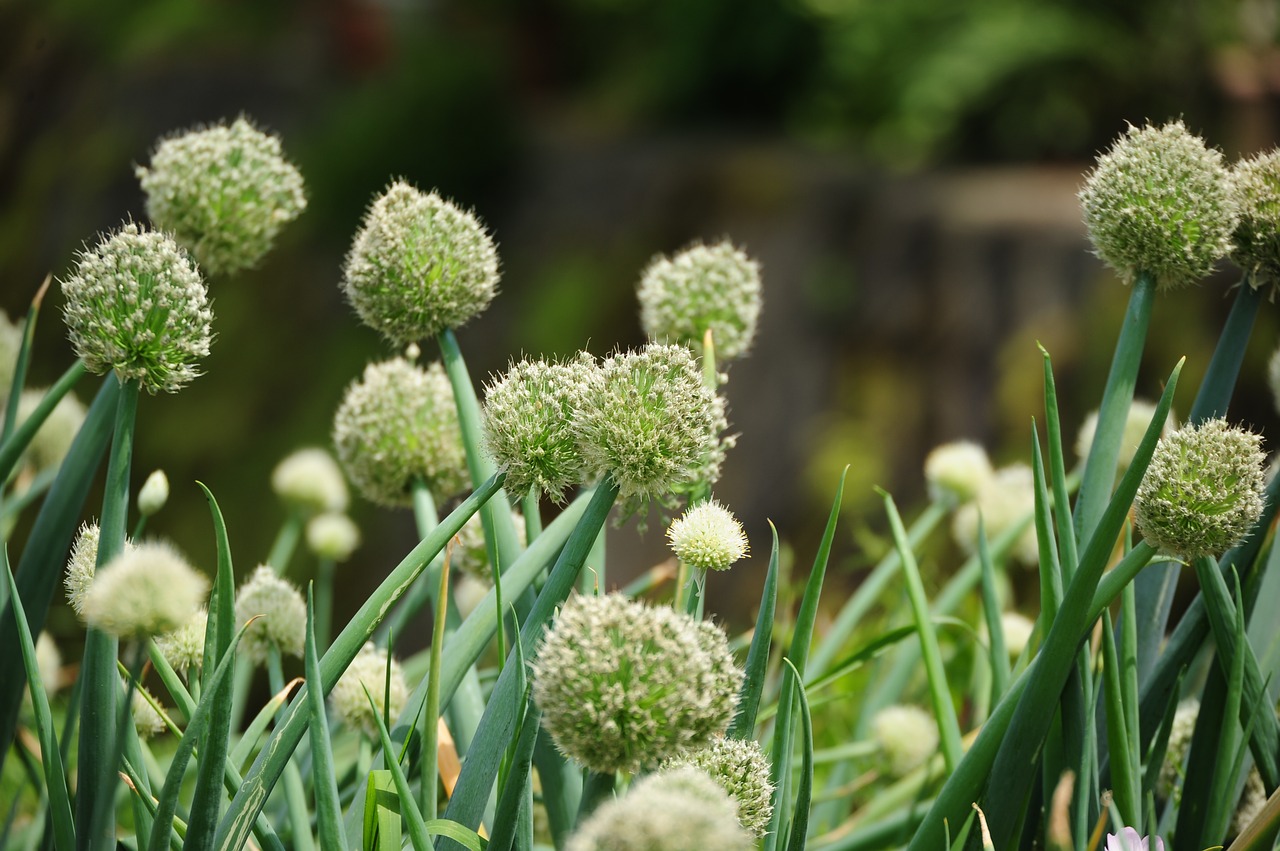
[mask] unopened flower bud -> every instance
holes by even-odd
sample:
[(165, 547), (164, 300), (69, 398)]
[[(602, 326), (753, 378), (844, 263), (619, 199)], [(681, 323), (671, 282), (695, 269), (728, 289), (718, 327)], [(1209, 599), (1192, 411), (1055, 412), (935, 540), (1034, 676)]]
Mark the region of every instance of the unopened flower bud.
[[(400, 665), (394, 658), (390, 660), (390, 702), (386, 703), (388, 672), (388, 656), (386, 651), (369, 642), (357, 655), (350, 666), (343, 672), (331, 694), (333, 709), (341, 722), (362, 731), (365, 735), (376, 739), (378, 735), (377, 716), (389, 715), (392, 727), (407, 702), (408, 690)], [(373, 698), (375, 706), (370, 706), (369, 695)]]
[(47, 694), (51, 695), (57, 692), (61, 685), (61, 678), (62, 658), (56, 642), (47, 631), (42, 631), (37, 638), (35, 645), (35, 653), (37, 666), (43, 686)]
[(160, 635), (173, 631), (193, 617), (205, 600), (209, 585), (208, 579), (190, 566), (170, 544), (147, 542), (126, 550), (114, 558), (95, 575), (84, 599), (83, 614), (89, 625), (119, 638), (134, 638)]
[(1140, 271), (1153, 275), (1158, 289), (1167, 290), (1197, 282), (1211, 272), (1216, 262), (1232, 248), (1231, 238), (1238, 221), (1237, 204), (1227, 185), (1227, 174), (1220, 152), (1209, 149), (1179, 121), (1160, 127), (1131, 127), (1098, 162), (1080, 193), (1086, 224), (1097, 254), (1130, 283)]
[(284, 503), (307, 514), (329, 511), (344, 511), (348, 504), (348, 492), (342, 471), (331, 455), (322, 448), (304, 448), (294, 452), (279, 462), (273, 471), (271, 481), (273, 489)]
[(449, 380), (438, 362), (425, 369), (400, 357), (367, 366), (361, 379), (349, 386), (334, 418), (333, 439), (341, 465), (359, 492), (373, 503), (394, 507), (411, 505), (414, 482), (422, 481), (439, 503), (464, 490), (469, 481), (457, 413)]
[(335, 512), (328, 512), (314, 516), (308, 523), (306, 530), (306, 539), (309, 549), (319, 557), (337, 562), (342, 562), (347, 560), (360, 542), (359, 528), (346, 514)]
[(303, 181), (298, 169), (284, 159), (280, 139), (257, 129), (242, 116), (228, 126), (222, 124), (190, 130), (161, 140), (153, 153), (150, 166), (137, 166), (136, 174), (147, 197), (147, 212), (155, 226), (170, 232), (213, 275), (231, 274), (255, 266), (271, 247), (283, 226), (299, 216), (306, 206)]
[(753, 340), (761, 307), (761, 285), (759, 265), (727, 240), (713, 245), (693, 245), (673, 257), (657, 256), (644, 271), (638, 290), (643, 328), (650, 339), (664, 343), (682, 343), (700, 353), (705, 333), (711, 329), (716, 358), (730, 360), (745, 354)]
[(163, 470), (157, 469), (148, 476), (139, 492), (137, 504), (140, 514), (147, 517), (156, 514), (165, 504), (169, 496), (169, 483), (166, 475)]
[(901, 777), (923, 764), (937, 751), (939, 736), (937, 725), (933, 715), (918, 707), (907, 705), (893, 705), (880, 710), (872, 721), (873, 734), (891, 775)]
[(486, 308), (496, 293), (499, 274), (497, 251), (491, 238), (477, 218), (434, 193), (426, 194), (402, 181), (397, 181), (372, 203), (345, 261), (343, 288), (362, 321), (397, 346), (432, 337), (447, 328), (458, 328)]
[(969, 441), (957, 441), (938, 446), (932, 450), (926, 458), (924, 471), (930, 498), (936, 501), (946, 501), (953, 504), (961, 504), (974, 499), (993, 474), (992, 466), (985, 449), (979, 444)]
[(1147, 542), (1161, 551), (1188, 559), (1220, 555), (1244, 539), (1262, 512), (1266, 464), (1259, 435), (1228, 425), (1224, 419), (1210, 419), (1198, 426), (1188, 425), (1160, 440), (1135, 498), (1135, 521)]
[(668, 541), (679, 560), (701, 570), (725, 570), (747, 555), (748, 543), (743, 527), (731, 511), (713, 499), (698, 504), (688, 509), (683, 516), (672, 523), (667, 532)]
[(305, 642), (306, 628), (306, 604), (297, 588), (277, 575), (269, 566), (258, 567), (237, 592), (235, 606), (237, 624), (242, 625), (255, 618), (241, 640), (240, 647), (252, 661), (260, 663), (266, 660), (273, 645), (282, 655), (302, 656)]
[(113, 369), (121, 380), (137, 380), (148, 393), (175, 392), (200, 374), (196, 364), (210, 352), (212, 315), (202, 277), (189, 257), (169, 236), (128, 222), (119, 230), (105, 237), (93, 248), (80, 253), (76, 271), (61, 284), (66, 301), (64, 316), (73, 348), (92, 373), (101, 374)]

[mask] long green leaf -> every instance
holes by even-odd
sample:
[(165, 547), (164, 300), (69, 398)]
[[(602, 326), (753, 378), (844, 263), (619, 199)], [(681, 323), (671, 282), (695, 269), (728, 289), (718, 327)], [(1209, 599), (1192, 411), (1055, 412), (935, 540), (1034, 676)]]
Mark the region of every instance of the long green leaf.
[(1264, 287), (1255, 287), (1247, 275), (1236, 289), (1236, 296), (1215, 348), (1188, 418), (1188, 424), (1198, 425), (1208, 419), (1224, 416), (1236, 385), (1239, 372), (1250, 338), (1262, 297)]
[(746, 663), (743, 683), (739, 693), (738, 708), (726, 737), (743, 740), (753, 738), (757, 713), (767, 673), (777, 598), (777, 581), (779, 561), (779, 542), (776, 527), (770, 522), (772, 537), (771, 553), (755, 627)]
[(789, 851), (804, 851), (807, 843), (808, 824), (814, 775), (813, 750), (813, 730), (810, 710), (801, 675), (790, 659), (784, 659), (794, 686), (794, 694), (798, 703), (802, 725), (802, 760), (801, 773), (797, 787), (797, 795), (794, 813), (790, 827)]
[(1111, 753), (1112, 787), (1115, 805), (1120, 814), (1123, 825), (1142, 825), (1141, 810), (1141, 795), (1138, 785), (1138, 766), (1132, 763), (1128, 746), (1129, 736), (1126, 723), (1119, 657), (1116, 646), (1110, 612), (1103, 612), (1103, 636), (1104, 666), (1103, 690), (1105, 701), (1107, 733)]
[(994, 704), (1006, 690), (1011, 672), (1008, 655), (1003, 633), (1002, 610), (999, 600), (994, 563), (990, 556), (984, 521), (980, 514), (978, 529), (978, 553), (982, 569), (982, 595), (983, 611), (988, 637), (988, 652), (992, 674), (992, 694)]
[(1077, 545), (1071, 514), (1069, 510), (1068, 488), (1061, 434), (1061, 427), (1055, 383), (1050, 355), (1043, 346), (1039, 346), (1043, 360), (1046, 425), (1049, 452), (1048, 456), (1059, 552), (1059, 561), (1063, 581), (1069, 581), (1074, 574), (1078, 558)]
[(84, 375), (86, 371), (83, 361), (77, 360), (44, 395), (25, 420), (4, 441), (0, 448), (0, 482), (6, 481), (9, 475), (43, 423), (57, 405)]
[(232, 678), (225, 678), (216, 694), (209, 694), (218, 659), (223, 657), (230, 645), (235, 629), (234, 603), (235, 599), (234, 572), (226, 525), (217, 502), (210, 490), (201, 483), (197, 483), (207, 499), (214, 527), (217, 564), (213, 592), (210, 596), (203, 667), (205, 695), (211, 700), (208, 725), (199, 742), (201, 757), (197, 765), (197, 776), (188, 823), (188, 842), (195, 848), (207, 848), (212, 843), (224, 797), (222, 782), (229, 744), (232, 709)]
[[(512, 738), (519, 710), (517, 684), (521, 674), (513, 663), (514, 649), (491, 693), (488, 704), (444, 817), (468, 827), (477, 826), (487, 804), (502, 756)], [(616, 499), (618, 490), (610, 478), (606, 478), (597, 488), (581, 520), (570, 536), (525, 620), (518, 639), (523, 647), (534, 648), (555, 611), (572, 589), (579, 572)]]
[[(340, 849), (348, 848), (342, 816), (324, 698), (320, 689), (310, 689), (308, 695), (310, 741), (312, 746), (313, 786), (316, 803), (317, 830), (324, 846), (327, 842)], [(305, 670), (307, 681), (321, 682), (320, 668), (316, 645), (313, 591), (308, 585), (308, 616), (305, 649)]]
[[(46, 276), (28, 308), (27, 316), (23, 326), (22, 337), (16, 359), (12, 364), (13, 370), (10, 386), (6, 389), (8, 395), (0, 425), (0, 445), (9, 439), (15, 425), (21, 394), (24, 387), (34, 338), (34, 334), (43, 298), (52, 280), (52, 276)], [(0, 474), (0, 482), (6, 481), (10, 471), (6, 470)]]
[(515, 841), (520, 809), (526, 797), (525, 793), (530, 784), (530, 770), (540, 724), (540, 710), (529, 700), (524, 719), (521, 724), (509, 772), (495, 812), (494, 829), (489, 841), (489, 851), (509, 851)]
[[(321, 679), (318, 686), (326, 696), (390, 609), (437, 554), (484, 502), (500, 489), (501, 477), (495, 476), (465, 500), (405, 557), (365, 602), (336, 638), (321, 660)], [(269, 794), (310, 724), (305, 693), (318, 685), (310, 681), (293, 700), (283, 720), (258, 756), (219, 824), (214, 847), (228, 851), (242, 847)]]
[(418, 807), (398, 758), (387, 758), (395, 755), (397, 751), (393, 744), (382, 713), (368, 688), (363, 687), (378, 729), (379, 738), (384, 756), (384, 763), (391, 774), (400, 801), (401, 815), (407, 827), (411, 843), (415, 851), (428, 851), (431, 846), (421, 812)]
[[(26, 608), (29, 629), (34, 634), (41, 632), (56, 589), (60, 587), (64, 564), (90, 489), (113, 430), (120, 386), (112, 374), (105, 379), (78, 432), (32, 527), (16, 571), (17, 588)], [(19, 654), (0, 652), (0, 741), (12, 741), (21, 705), (24, 681)], [(17, 635), (12, 608), (0, 604), (0, 645), (15, 646)], [(2, 769), (9, 748), (0, 748), (0, 765)]]
[(15, 622), (18, 628), (20, 653), (26, 669), (26, 679), (31, 697), (44, 772), (45, 786), (56, 851), (75, 851), (75, 832), (66, 778), (53, 725), (53, 719), (36, 658), (35, 646), (17, 590), (16, 581), (8, 564), (7, 549), (0, 547), (0, 555), (9, 589), (9, 598), (16, 614)]

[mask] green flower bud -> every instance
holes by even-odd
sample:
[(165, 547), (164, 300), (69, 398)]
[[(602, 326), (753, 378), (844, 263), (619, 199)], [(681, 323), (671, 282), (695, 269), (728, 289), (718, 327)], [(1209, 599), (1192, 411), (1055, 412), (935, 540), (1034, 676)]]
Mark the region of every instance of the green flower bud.
[(1023, 531), (1016, 539), (1010, 552), (1012, 558), (1025, 566), (1036, 566), (1039, 560), (1039, 551), (1034, 524), (1030, 522), (1034, 509), (1034, 480), (1032, 470), (1024, 464), (1014, 464), (996, 471), (979, 491), (975, 500), (962, 505), (956, 510), (953, 520), (953, 536), (964, 551), (970, 554), (977, 553), (978, 523), (980, 512), (988, 541), (993, 541), (1018, 524), (1025, 524)]
[(1161, 127), (1131, 127), (1098, 162), (1080, 193), (1086, 224), (1097, 255), (1116, 270), (1128, 284), (1140, 271), (1153, 275), (1158, 289), (1167, 290), (1193, 283), (1210, 274), (1217, 260), (1232, 250), (1231, 238), (1238, 220), (1237, 204), (1227, 185), (1227, 173), (1218, 150), (1210, 150), (1179, 121)]
[(307, 205), (300, 171), (284, 159), (279, 138), (259, 130), (242, 116), (228, 127), (222, 124), (187, 131), (161, 140), (154, 151), (150, 167), (139, 166), (134, 170), (147, 197), (147, 212), (155, 226), (170, 232), (213, 275), (231, 274), (255, 266), (270, 249), (282, 227), (299, 216)]
[[(1145, 433), (1156, 413), (1156, 405), (1146, 400), (1134, 399), (1130, 406), (1123, 429), (1117, 461), (1117, 472), (1122, 472), (1128, 468)], [(1077, 438), (1076, 451), (1082, 462), (1086, 461), (1095, 435), (1098, 417), (1098, 411), (1089, 412), (1082, 424)], [(1172, 411), (1167, 416), (1162, 434), (1167, 434), (1177, 428)]]
[(706, 772), (729, 796), (736, 803), (738, 820), (744, 829), (757, 838), (763, 837), (767, 831), (773, 810), (772, 797), (774, 788), (770, 780), (770, 766), (757, 741), (726, 738), (717, 738), (705, 747), (689, 751), (664, 764), (663, 773), (678, 767), (691, 766)]
[(425, 370), (401, 357), (366, 367), (361, 381), (351, 383), (334, 417), (333, 439), (341, 465), (359, 492), (369, 501), (386, 506), (410, 506), (414, 481), (421, 479), (439, 503), (465, 490), (470, 483), (451, 385), (441, 366), (436, 362)]
[(1160, 441), (1135, 498), (1135, 520), (1146, 541), (1161, 551), (1188, 559), (1219, 555), (1242, 541), (1262, 513), (1266, 463), (1259, 435), (1228, 425), (1224, 419), (1211, 419), (1197, 426), (1187, 425)]
[(638, 289), (642, 326), (650, 339), (664, 343), (682, 343), (700, 353), (706, 331), (711, 329), (716, 358), (730, 360), (744, 355), (752, 344), (761, 307), (761, 285), (759, 265), (727, 240), (713, 245), (693, 245), (672, 258), (656, 256), (643, 273)]
[(747, 555), (748, 541), (742, 526), (732, 512), (713, 499), (691, 506), (683, 516), (671, 524), (667, 532), (668, 541), (679, 560), (701, 570), (725, 570)]
[(561, 752), (596, 772), (637, 771), (707, 743), (725, 730), (733, 714), (743, 673), (735, 667), (723, 630), (666, 607), (649, 607), (612, 593), (602, 597), (575, 596), (568, 600), (543, 640), (533, 666), (533, 697), (541, 708), (543, 723)]
[(263, 565), (258, 567), (237, 592), (235, 606), (237, 626), (242, 625), (256, 617), (241, 639), (240, 648), (253, 662), (262, 663), (267, 659), (272, 645), (281, 653), (301, 657), (304, 649), (306, 630), (306, 605), (299, 590), (292, 584), (276, 575), (270, 567)]
[(169, 496), (169, 483), (166, 475), (163, 470), (157, 469), (150, 474), (139, 491), (137, 505), (140, 514), (149, 517), (158, 512), (165, 504)]
[(880, 710), (872, 720), (873, 735), (890, 774), (895, 777), (902, 777), (922, 765), (937, 751), (939, 740), (938, 728), (933, 716), (921, 708), (907, 705), (893, 705)]
[(618, 353), (607, 358), (576, 391), (574, 425), (586, 471), (590, 477), (611, 476), (619, 489), (619, 498), (640, 506), (655, 498), (661, 499), (718, 471), (723, 450), (717, 437), (724, 421), (723, 402), (705, 385), (689, 350), (682, 346), (650, 344), (639, 352)]
[(1246, 279), (1255, 289), (1265, 284), (1280, 285), (1280, 150), (1273, 150), (1237, 163), (1230, 172), (1228, 186), (1240, 211), (1240, 219), (1235, 231), (1233, 258), (1247, 274)]
[[(100, 534), (99, 523), (95, 522), (82, 524), (73, 545), (68, 562), (64, 585), (68, 601), (75, 613), (83, 620), (85, 619), (85, 600), (95, 575), (98, 545)], [(123, 551), (128, 552), (134, 550), (134, 543), (126, 538)]]
[(128, 223), (94, 247), (81, 253), (76, 271), (61, 284), (66, 301), (64, 316), (73, 348), (92, 373), (101, 374), (114, 369), (121, 380), (138, 380), (148, 393), (175, 392), (200, 374), (195, 364), (210, 352), (212, 316), (204, 284), (194, 264), (169, 236)]
[(89, 625), (118, 638), (135, 638), (160, 635), (173, 631), (194, 617), (206, 598), (209, 581), (185, 561), (170, 544), (147, 542), (129, 549), (112, 559), (93, 580), (84, 599), (83, 615)]
[(334, 511), (314, 516), (309, 522), (306, 529), (306, 539), (309, 549), (318, 556), (336, 562), (346, 561), (361, 541), (359, 529), (347, 515)]
[(586, 353), (564, 364), (527, 360), (512, 364), (507, 373), (485, 389), (484, 430), (487, 449), (498, 467), (506, 473), (505, 487), (512, 493), (523, 494), (535, 487), (558, 503), (563, 502), (566, 490), (584, 480), (583, 461), (574, 426), (576, 414), (575, 404), (589, 385), (598, 368)]
[(992, 477), (993, 469), (985, 449), (979, 444), (969, 441), (957, 441), (938, 446), (931, 451), (925, 460), (924, 471), (930, 498), (935, 501), (962, 504), (975, 498)]
[[(358, 729), (371, 738), (377, 739), (378, 733), (376, 718), (385, 714), (390, 716), (392, 726), (407, 702), (408, 690), (400, 664), (394, 659), (390, 659), (390, 703), (386, 703), (388, 670), (388, 657), (386, 651), (378, 648), (373, 643), (367, 643), (340, 677), (331, 694), (332, 706), (339, 720), (348, 726)], [(365, 692), (366, 688), (376, 705), (377, 717)]]
[(746, 851), (754, 847), (751, 837), (737, 821), (734, 803), (706, 773), (690, 766), (645, 777), (635, 782), (624, 797), (605, 802), (579, 828), (566, 844), (567, 851)]
[(272, 488), (284, 503), (308, 515), (323, 512), (342, 512), (347, 508), (349, 497), (342, 471), (329, 452), (320, 448), (304, 448), (293, 453), (280, 461), (273, 471), (271, 479)]
[[(36, 432), (23, 456), (23, 462), (37, 471), (56, 469), (66, 456), (85, 418), (86, 409), (73, 394), (69, 393), (61, 398)], [(17, 423), (25, 422), (47, 393), (42, 389), (29, 389), (20, 394)]]
[(477, 218), (434, 193), (425, 194), (403, 181), (397, 181), (373, 202), (346, 258), (343, 288), (362, 321), (396, 345), (406, 345), (438, 334), (443, 329), (460, 327), (486, 308), (495, 295), (499, 276), (497, 251), (491, 238)]
[(207, 628), (208, 609), (202, 608), (193, 617), (177, 629), (154, 639), (156, 647), (174, 670), (180, 673), (202, 668)]

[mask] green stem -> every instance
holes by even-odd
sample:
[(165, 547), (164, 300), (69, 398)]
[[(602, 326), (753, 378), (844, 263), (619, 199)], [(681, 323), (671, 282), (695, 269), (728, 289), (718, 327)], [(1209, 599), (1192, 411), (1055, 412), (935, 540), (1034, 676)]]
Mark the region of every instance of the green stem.
[[(441, 604), (448, 601), (449, 571), (441, 569), (436, 603), (427, 694), (424, 708), (422, 776), (421, 783), (422, 805), (421, 809), (425, 819), (435, 819), (437, 814), (438, 728), (440, 716), (440, 668), (446, 629), (446, 606)], [(478, 724), (478, 714), (474, 720)], [(469, 732), (475, 732), (473, 726)]]
[(296, 549), (306, 520), (301, 513), (295, 509), (290, 509), (289, 513), (280, 528), (268, 556), (266, 563), (279, 575), (284, 575)]
[(603, 773), (587, 770), (578, 812), (578, 824), (581, 825), (600, 805), (613, 796), (616, 783), (616, 774), (611, 772)]
[(333, 558), (321, 557), (317, 563), (317, 578), (313, 588), (314, 600), (314, 622), (316, 640), (319, 647), (324, 648), (328, 646), (330, 636), (333, 613), (333, 586), (336, 566)]
[[(291, 759), (285, 767), (284, 782), (287, 806), (295, 851), (314, 851), (314, 842), (311, 834), (310, 821), (302, 778), (296, 765)], [(270, 689), (273, 694), (279, 694), (285, 689), (280, 650), (273, 640), (269, 645), (267, 657), (267, 667)], [(284, 713), (284, 704), (277, 714), (278, 719)]]
[(526, 533), (526, 545), (532, 543), (542, 531), (542, 523), (540, 509), (539, 494), (535, 487), (523, 496), (521, 501)]
[(1188, 418), (1190, 424), (1197, 425), (1208, 419), (1224, 416), (1241, 367), (1262, 298), (1261, 288), (1254, 288), (1247, 274), (1237, 289), (1235, 300), (1223, 328)]
[[(115, 729), (118, 691), (118, 675), (116, 671), (117, 639), (91, 627), (87, 632), (81, 672), (84, 688), (82, 693), (78, 771), (82, 784), (76, 802), (77, 837), (78, 851), (110, 851), (115, 847), (113, 821), (109, 816), (117, 785)], [(123, 382), (118, 400), (114, 433), (109, 457), (100, 528), (96, 567), (99, 571), (123, 550), (130, 491), (130, 470), (140, 384), (136, 379)]]

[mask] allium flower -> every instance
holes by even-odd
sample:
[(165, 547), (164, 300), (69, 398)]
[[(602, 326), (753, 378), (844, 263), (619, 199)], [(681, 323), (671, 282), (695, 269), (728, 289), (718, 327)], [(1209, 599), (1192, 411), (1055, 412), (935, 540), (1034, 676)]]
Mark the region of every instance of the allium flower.
[(1154, 275), (1158, 289), (1168, 290), (1196, 282), (1211, 273), (1216, 261), (1232, 249), (1231, 238), (1238, 220), (1237, 204), (1227, 185), (1227, 173), (1218, 150), (1210, 150), (1179, 121), (1160, 127), (1131, 127), (1098, 162), (1080, 193), (1086, 224), (1097, 254), (1130, 283), (1139, 271)]
[(684, 766), (692, 766), (706, 772), (729, 796), (736, 803), (738, 819), (743, 828), (757, 838), (763, 837), (767, 831), (773, 810), (772, 800), (773, 786), (770, 780), (770, 766), (758, 743), (753, 740), (741, 740), (722, 737), (715, 739), (705, 747), (688, 751), (664, 764), (663, 773)]
[(1164, 851), (1164, 845), (1162, 840), (1159, 836), (1155, 836), (1152, 844), (1149, 838), (1141, 835), (1136, 829), (1127, 826), (1122, 828), (1121, 834), (1108, 834), (1106, 844), (1105, 851)]
[(1022, 655), (1034, 632), (1035, 626), (1033, 621), (1017, 612), (1003, 612), (1001, 616), (1001, 625), (1006, 651), (1011, 659), (1015, 659)]
[(202, 277), (191, 260), (169, 236), (129, 223), (91, 249), (81, 252), (76, 271), (61, 284), (66, 301), (64, 316), (73, 348), (92, 373), (101, 374), (113, 369), (121, 380), (138, 380), (148, 393), (175, 392), (200, 374), (195, 364), (210, 352), (212, 315)]
[(1259, 435), (1228, 425), (1224, 419), (1211, 419), (1197, 426), (1187, 425), (1160, 441), (1135, 498), (1135, 521), (1147, 542), (1161, 551), (1188, 559), (1221, 554), (1244, 539), (1262, 512), (1266, 462)]
[(439, 502), (464, 490), (469, 482), (457, 414), (449, 381), (438, 362), (425, 369), (404, 359), (398, 358), (367, 366), (361, 380), (351, 383), (334, 417), (333, 437), (338, 457), (349, 478), (364, 497), (377, 504), (389, 506), (410, 506), (414, 481), (421, 479)]
[[(54, 469), (61, 465), (85, 418), (86, 408), (73, 394), (68, 393), (59, 400), (34, 435), (24, 455), (24, 461), (37, 471)], [(21, 423), (28, 419), (47, 392), (42, 389), (29, 389), (20, 394), (17, 421)]]
[(636, 781), (624, 797), (606, 802), (577, 830), (567, 843), (567, 851), (747, 851), (755, 846), (752, 839), (736, 819), (734, 803), (718, 785), (703, 772), (691, 766), (648, 776)]
[(458, 328), (486, 308), (495, 295), (499, 276), (497, 251), (491, 238), (477, 218), (434, 193), (425, 194), (403, 181), (397, 181), (372, 203), (345, 261), (343, 288), (362, 321), (394, 344), (404, 345), (434, 336), (446, 328)]
[(1023, 464), (1014, 464), (996, 471), (980, 490), (976, 499), (959, 507), (953, 517), (953, 534), (957, 542), (969, 554), (977, 552), (978, 518), (981, 511), (987, 539), (993, 541), (1018, 524), (1026, 521), (1026, 527), (1013, 544), (1010, 554), (1014, 560), (1027, 566), (1038, 564), (1039, 552), (1034, 525), (1029, 521), (1034, 510), (1034, 481), (1032, 469)]
[(533, 666), (533, 696), (542, 710), (542, 722), (563, 753), (596, 772), (636, 771), (702, 745), (725, 730), (733, 714), (743, 673), (736, 668), (722, 629), (665, 607), (649, 607), (612, 593), (602, 597), (574, 596), (567, 601), (542, 642)]
[(936, 501), (945, 501), (955, 504), (961, 504), (974, 499), (993, 474), (992, 466), (985, 449), (979, 444), (969, 441), (957, 441), (938, 446), (931, 451), (925, 460), (924, 471), (930, 498)]
[(311, 518), (306, 527), (306, 539), (309, 549), (318, 556), (337, 562), (346, 561), (361, 541), (359, 529), (347, 514), (335, 512), (327, 512)]
[(239, 647), (254, 661), (260, 663), (266, 660), (273, 645), (282, 653), (302, 657), (305, 643), (306, 617), (306, 605), (299, 590), (292, 584), (276, 575), (270, 567), (264, 565), (258, 567), (237, 592), (235, 606), (237, 625), (242, 625), (256, 617), (244, 634)]
[(169, 496), (169, 483), (166, 475), (163, 470), (157, 469), (150, 474), (139, 491), (137, 505), (140, 514), (147, 517), (156, 514), (165, 504)]
[(497, 466), (506, 473), (505, 487), (513, 493), (522, 494), (535, 487), (557, 502), (563, 502), (566, 490), (584, 480), (583, 461), (574, 427), (575, 405), (598, 368), (588, 355), (561, 364), (532, 359), (513, 363), (505, 375), (485, 388), (484, 429), (486, 445)]
[(872, 720), (873, 736), (880, 749), (889, 771), (894, 777), (901, 777), (923, 764), (937, 752), (939, 740), (937, 724), (932, 714), (916, 706), (904, 705), (893, 705), (880, 710)]
[(349, 497), (342, 471), (329, 452), (321, 448), (304, 448), (294, 452), (279, 462), (273, 471), (271, 481), (273, 489), (283, 502), (307, 514), (323, 512), (341, 512), (347, 508)]
[(7, 396), (10, 391), (18, 357), (21, 348), (23, 336), (23, 324), (13, 322), (5, 311), (0, 310), (0, 396)]
[[(73, 544), (64, 581), (65, 592), (69, 603), (74, 611), (83, 620), (85, 616), (84, 610), (86, 596), (95, 576), (98, 545), (100, 534), (99, 524), (95, 522), (82, 525)], [(127, 538), (124, 545), (124, 552), (133, 551), (135, 544)]]
[(150, 166), (139, 166), (134, 170), (147, 197), (147, 213), (158, 228), (168, 231), (212, 274), (230, 274), (255, 266), (270, 249), (282, 227), (300, 215), (307, 205), (300, 171), (284, 159), (279, 138), (259, 130), (242, 116), (229, 126), (222, 124), (187, 131), (161, 140), (153, 154)]
[(1236, 163), (1230, 172), (1228, 186), (1239, 208), (1240, 219), (1235, 231), (1233, 258), (1248, 275), (1246, 279), (1255, 289), (1265, 284), (1280, 285), (1280, 150), (1273, 150)]
[[(408, 698), (408, 689), (399, 663), (394, 659), (390, 659), (390, 703), (385, 702), (388, 671), (388, 657), (386, 651), (368, 642), (341, 676), (331, 693), (332, 705), (336, 715), (344, 724), (358, 729), (371, 738), (378, 738), (378, 728), (376, 718), (382, 716), (385, 711), (393, 723), (402, 711)], [(366, 688), (374, 701), (378, 715), (376, 717), (365, 692)]]
[(492, 586), (468, 573), (463, 573), (455, 580), (451, 580), (449, 592), (452, 599), (456, 604), (460, 615), (463, 619), (467, 618), (486, 598)]
[(683, 346), (651, 344), (639, 351), (610, 355), (577, 391), (575, 429), (586, 472), (593, 477), (611, 476), (618, 487), (620, 498), (636, 505), (655, 498), (662, 499), (686, 485), (717, 475), (723, 452), (718, 436), (724, 424), (723, 402), (705, 386), (689, 350)]
[(642, 326), (650, 339), (665, 343), (682, 343), (700, 352), (705, 332), (710, 328), (717, 358), (734, 359), (746, 353), (753, 340), (761, 307), (761, 285), (759, 265), (727, 240), (713, 245), (693, 245), (671, 258), (660, 256), (654, 258), (644, 272), (638, 289)]
[(201, 608), (194, 616), (177, 629), (153, 639), (156, 647), (175, 671), (183, 672), (202, 668), (208, 616), (207, 609)]
[[(1145, 433), (1156, 413), (1156, 405), (1144, 399), (1134, 399), (1129, 408), (1123, 429), (1117, 460), (1117, 469), (1121, 473), (1129, 467)], [(1096, 431), (1098, 416), (1098, 411), (1094, 410), (1087, 415), (1079, 430), (1076, 445), (1076, 452), (1082, 462), (1087, 460)], [(1162, 434), (1167, 435), (1175, 429), (1176, 425), (1172, 412), (1166, 418)]]
[(139, 737), (145, 741), (165, 732), (167, 726), (161, 715), (147, 698), (150, 693), (142, 685), (136, 685), (132, 694), (131, 707), (135, 729)]
[(1169, 798), (1180, 785), (1184, 765), (1188, 755), (1200, 706), (1199, 699), (1189, 697), (1178, 704), (1171, 727), (1164, 758), (1157, 781), (1157, 792), (1164, 798)]
[(747, 555), (748, 541), (742, 526), (732, 512), (713, 499), (698, 504), (688, 509), (683, 516), (672, 523), (667, 530), (667, 538), (678, 559), (701, 570), (725, 570)]
[(119, 638), (130, 638), (161, 635), (175, 630), (194, 617), (205, 598), (209, 585), (207, 578), (190, 566), (170, 545), (157, 542), (145, 542), (125, 551), (111, 560), (93, 580), (84, 598), (83, 615), (89, 625)]

